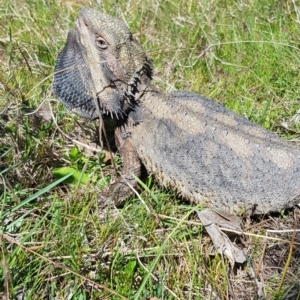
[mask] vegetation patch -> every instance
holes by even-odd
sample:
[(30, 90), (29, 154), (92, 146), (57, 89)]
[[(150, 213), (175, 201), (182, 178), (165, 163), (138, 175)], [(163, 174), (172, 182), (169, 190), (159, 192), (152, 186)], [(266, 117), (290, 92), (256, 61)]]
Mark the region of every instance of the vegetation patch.
[(111, 161), (121, 168), (121, 162), (117, 155), (112, 158), (105, 152), (99, 152), (97, 142), (97, 122), (90, 122), (73, 115), (58, 103), (51, 91), (55, 61), (80, 8), (84, 5), (103, 11), (127, 21), (128, 25), (154, 62), (154, 81), (163, 91), (190, 90), (221, 103), (243, 116), (278, 134), (292, 143), (299, 143), (300, 124), (299, 109), (300, 105), (299, 38), (300, 8), (295, 1), (242, 0), (186, 1), (136, 1), (13, 1), (3, 0), (0, 10), (0, 237), (1, 243), (0, 298), (7, 299), (252, 299), (300, 299), (299, 274), (299, 209), (254, 219), (245, 218), (245, 231), (238, 243), (249, 251), (248, 264), (232, 269), (225, 258), (212, 253), (210, 239), (197, 218), (194, 207), (185, 203), (172, 192), (161, 188), (153, 178), (146, 177), (136, 195), (127, 201), (122, 208), (101, 211), (98, 204), (101, 191), (115, 176)]

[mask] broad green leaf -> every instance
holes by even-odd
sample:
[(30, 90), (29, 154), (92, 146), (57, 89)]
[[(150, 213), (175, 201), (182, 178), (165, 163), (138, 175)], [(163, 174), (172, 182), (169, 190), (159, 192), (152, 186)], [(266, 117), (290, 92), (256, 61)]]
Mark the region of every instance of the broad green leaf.
[(63, 177), (67, 175), (73, 173), (63, 182), (65, 183), (73, 185), (78, 185), (78, 183), (82, 183), (85, 184), (89, 181), (89, 177), (87, 173), (82, 174), (82, 172), (74, 169), (75, 168), (69, 167), (61, 167), (63, 168), (58, 168), (53, 170), (54, 177), (58, 179)]

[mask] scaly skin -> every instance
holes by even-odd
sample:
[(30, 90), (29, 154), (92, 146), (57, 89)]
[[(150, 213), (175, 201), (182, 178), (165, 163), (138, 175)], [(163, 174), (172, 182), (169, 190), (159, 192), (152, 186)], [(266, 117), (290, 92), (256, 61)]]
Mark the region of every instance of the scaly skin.
[(150, 62), (141, 46), (135, 41), (124, 22), (91, 9), (82, 9), (79, 14), (75, 28), (70, 31), (67, 43), (63, 51), (59, 54), (54, 82), (54, 90), (59, 100), (79, 114), (93, 118), (97, 117), (96, 106), (98, 102), (101, 115), (109, 114), (116, 119), (116, 143), (123, 161), (123, 176), (110, 188), (109, 192), (117, 203), (123, 201), (131, 190), (125, 183), (135, 184), (133, 174), (140, 174), (141, 161), (150, 173), (154, 175), (161, 184), (174, 190), (186, 199), (194, 203), (202, 203), (207, 207), (236, 210), (245, 210), (257, 214), (279, 211), (300, 202), (300, 148), (282, 140), (274, 134), (262, 128), (216, 103), (191, 92), (177, 92), (165, 95), (151, 84), (151, 71)]

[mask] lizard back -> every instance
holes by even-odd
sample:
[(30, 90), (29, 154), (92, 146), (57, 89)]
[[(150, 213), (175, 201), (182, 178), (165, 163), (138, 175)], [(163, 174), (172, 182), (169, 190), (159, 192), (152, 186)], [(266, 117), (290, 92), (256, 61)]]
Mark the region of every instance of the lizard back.
[(154, 174), (163, 185), (174, 188), (179, 194), (193, 202), (200, 203), (207, 207), (222, 208), (227, 207), (236, 210), (246, 209), (258, 213), (266, 213), (272, 211), (279, 211), (300, 202), (300, 148), (290, 143), (282, 140), (276, 135), (264, 129), (218, 104), (193, 93), (187, 92), (177, 92), (165, 95), (155, 92), (145, 96), (141, 107), (142, 121), (132, 129), (131, 140), (136, 148), (140, 158), (150, 172)]
[(58, 57), (54, 79), (54, 90), (59, 100), (70, 109), (83, 116), (92, 118), (109, 115), (116, 120), (116, 144), (123, 160), (123, 174), (126, 180), (117, 182), (117, 194), (125, 195), (128, 190), (126, 183), (135, 181), (132, 173), (140, 169), (139, 159), (144, 163), (149, 172), (153, 173), (162, 184), (173, 188), (188, 200), (211, 207), (241, 209), (251, 210), (255, 213), (265, 213), (284, 209), (300, 202), (300, 149), (218, 104), (199, 95), (187, 92), (177, 92), (166, 95), (156, 89), (151, 83), (152, 73), (151, 62), (142, 47), (133, 36), (125, 23), (116, 18), (88, 8), (82, 8), (79, 13), (74, 30), (70, 30), (65, 47)]

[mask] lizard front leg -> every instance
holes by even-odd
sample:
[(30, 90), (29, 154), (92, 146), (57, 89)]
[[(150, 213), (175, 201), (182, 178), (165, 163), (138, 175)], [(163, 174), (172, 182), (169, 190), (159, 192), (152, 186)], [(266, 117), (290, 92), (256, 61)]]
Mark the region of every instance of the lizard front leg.
[[(105, 199), (106, 204), (108, 199), (113, 202), (117, 206), (123, 203), (129, 195), (133, 193), (132, 187), (135, 187), (136, 185), (135, 177), (140, 177), (141, 173), (141, 163), (135, 148), (132, 144), (128, 135), (121, 127), (116, 127), (115, 131), (115, 135), (116, 145), (118, 149), (120, 156), (122, 160), (122, 164), (123, 168), (120, 176), (115, 182), (111, 184), (108, 188), (101, 196), (102, 199)], [(105, 205), (102, 201), (101, 205)]]

